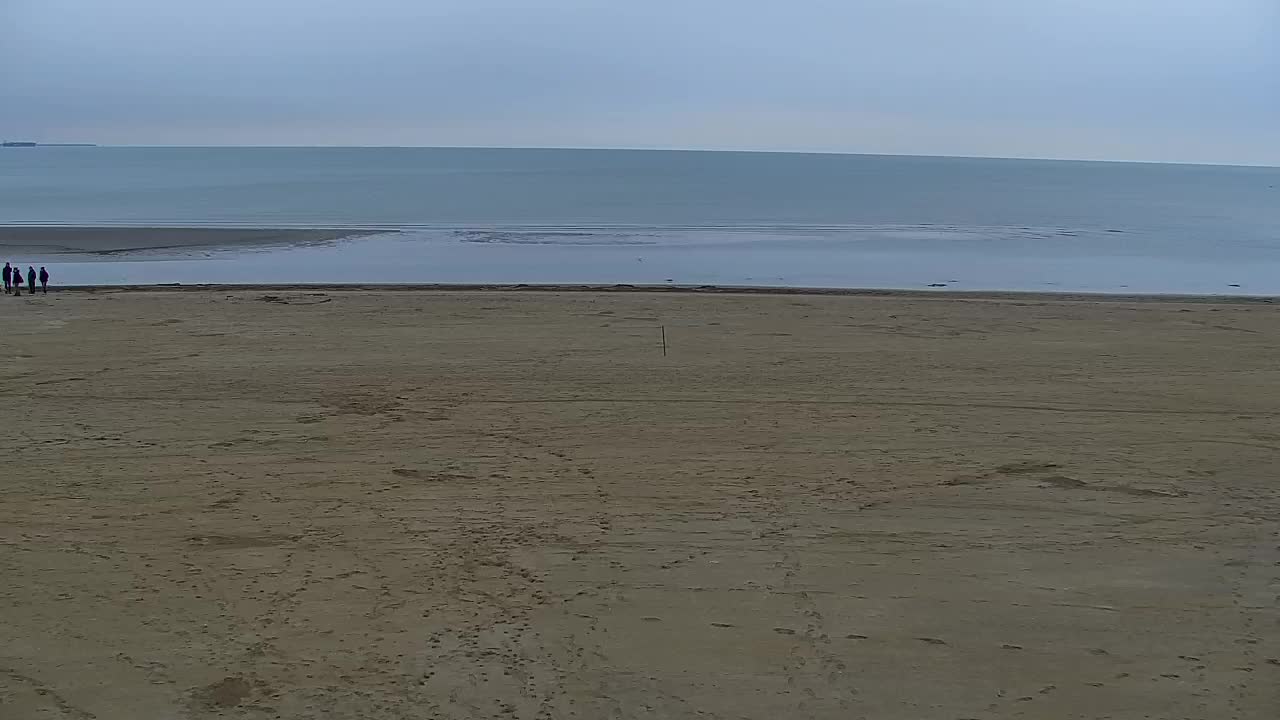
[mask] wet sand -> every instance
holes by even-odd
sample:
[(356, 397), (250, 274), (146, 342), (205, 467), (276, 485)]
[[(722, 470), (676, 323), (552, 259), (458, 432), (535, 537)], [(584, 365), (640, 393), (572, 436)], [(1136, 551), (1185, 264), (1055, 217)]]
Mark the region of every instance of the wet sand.
[(113, 254), (144, 250), (260, 245), (293, 245), (317, 243), (370, 234), (364, 231), (307, 229), (172, 228), (154, 227), (139, 228), (83, 227), (32, 227), (0, 225), (0, 249), (10, 253), (55, 254)]
[(7, 352), (0, 359), (0, 399), (10, 411), (0, 445), (6, 464), (0, 518), (0, 717), (7, 718), (884, 718), (1275, 718), (1280, 705), (1280, 313), (1272, 303), (1068, 298), (321, 290), (71, 291), (21, 300), (0, 296)]

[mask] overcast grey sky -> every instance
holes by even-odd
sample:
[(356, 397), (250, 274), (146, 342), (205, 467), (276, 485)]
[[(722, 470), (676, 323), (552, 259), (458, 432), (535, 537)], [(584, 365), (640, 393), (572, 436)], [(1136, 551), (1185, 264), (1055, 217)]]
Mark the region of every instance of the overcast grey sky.
[(0, 138), (132, 144), (442, 145), (596, 147), (665, 147), (1085, 158), (1280, 164), (1280, 0), (138, 0), (0, 0)]

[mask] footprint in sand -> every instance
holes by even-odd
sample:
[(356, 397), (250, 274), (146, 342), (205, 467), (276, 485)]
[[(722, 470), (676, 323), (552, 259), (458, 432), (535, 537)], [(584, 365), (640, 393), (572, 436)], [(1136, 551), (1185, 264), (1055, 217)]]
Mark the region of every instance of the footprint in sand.
[(226, 678), (196, 691), (197, 698), (209, 709), (217, 709), (235, 707), (239, 705), (252, 694), (253, 686), (243, 677), (236, 676)]

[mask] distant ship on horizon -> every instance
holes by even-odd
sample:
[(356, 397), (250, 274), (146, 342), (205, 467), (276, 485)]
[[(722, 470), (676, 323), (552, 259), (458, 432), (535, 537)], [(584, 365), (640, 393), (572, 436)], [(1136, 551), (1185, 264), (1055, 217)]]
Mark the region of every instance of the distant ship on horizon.
[(89, 143), (39, 143), (31, 141), (6, 141), (0, 143), (0, 147), (96, 147), (96, 145)]

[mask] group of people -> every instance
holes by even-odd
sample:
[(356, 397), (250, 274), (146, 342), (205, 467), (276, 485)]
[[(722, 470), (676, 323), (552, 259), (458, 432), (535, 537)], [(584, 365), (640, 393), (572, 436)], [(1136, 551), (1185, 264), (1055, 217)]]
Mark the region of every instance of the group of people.
[[(21, 268), (6, 262), (2, 271), (5, 294), (21, 295), (24, 279)], [(38, 275), (34, 267), (29, 267), (25, 279), (29, 294), (35, 294), (38, 280), (42, 291), (47, 294), (49, 274), (45, 268), (41, 266)]]

